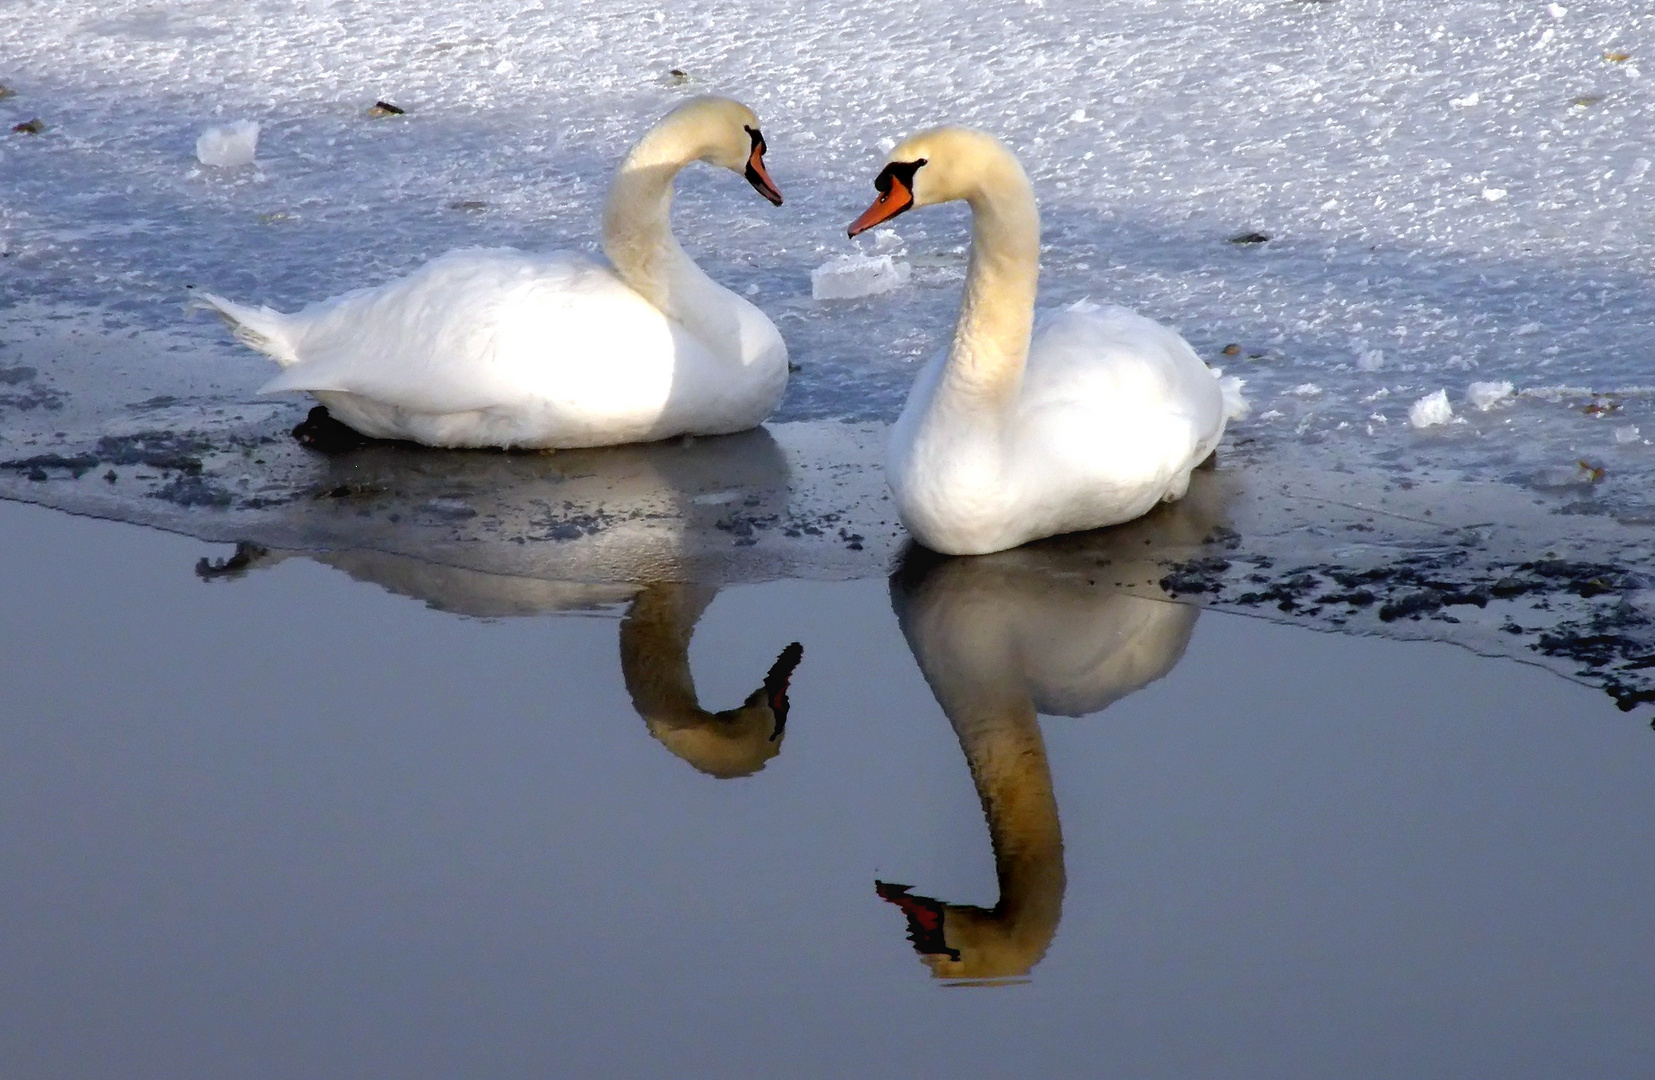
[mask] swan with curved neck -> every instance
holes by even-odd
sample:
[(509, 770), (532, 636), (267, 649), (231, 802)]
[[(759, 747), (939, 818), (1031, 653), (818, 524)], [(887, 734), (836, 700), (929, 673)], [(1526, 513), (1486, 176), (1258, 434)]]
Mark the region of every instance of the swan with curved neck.
[(755, 113), (734, 100), (705, 96), (683, 103), (651, 128), (628, 153), (613, 178), (603, 215), (603, 240), (609, 266), (575, 253), (477, 249), (449, 252), (399, 281), (319, 301), (291, 315), (203, 294), (200, 299), (227, 319), (239, 340), (271, 356), (284, 370), (261, 391), (302, 390), (314, 395), (339, 420), (364, 435), (444, 447), (571, 448), (740, 431), (763, 422), (780, 399), (789, 373), (786, 347), (774, 325), (755, 306), (714, 282), (676, 242), (669, 223), (674, 180), (683, 167), (699, 160), (741, 174), (767, 201), (783, 202), (764, 165), (765, 142)]
[(924, 545), (945, 554), (981, 554), (1002, 550), (1044, 537), (1121, 523), (1184, 495), (1191, 470), (1213, 453), (1229, 419), (1245, 413), (1238, 380), (1219, 380), (1175, 331), (1121, 308), (1076, 303), (1034, 334), (1040, 246), (1039, 216), (1031, 184), (1014, 155), (994, 137), (964, 128), (939, 128), (916, 135), (896, 147), (875, 182), (880, 196), (848, 229), (851, 237), (917, 206), (964, 200), (973, 212), (973, 237), (967, 279), (951, 345), (923, 369), (891, 434), (885, 472), (904, 526)]

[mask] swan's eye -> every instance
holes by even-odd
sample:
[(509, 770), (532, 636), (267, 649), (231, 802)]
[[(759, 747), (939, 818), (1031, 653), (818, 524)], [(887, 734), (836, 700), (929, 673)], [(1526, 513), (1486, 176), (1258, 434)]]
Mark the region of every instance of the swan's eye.
[(927, 163), (927, 159), (922, 158), (911, 162), (890, 162), (875, 179), (876, 190), (882, 195), (888, 195), (891, 191), (893, 180), (897, 181), (906, 191), (911, 192), (913, 188), (914, 177), (918, 169)]

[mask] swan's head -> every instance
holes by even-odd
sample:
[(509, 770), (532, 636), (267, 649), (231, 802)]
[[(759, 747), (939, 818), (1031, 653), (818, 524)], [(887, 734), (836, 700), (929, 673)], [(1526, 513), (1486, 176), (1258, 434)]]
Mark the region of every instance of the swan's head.
[(804, 653), (799, 643), (792, 643), (781, 652), (760, 686), (739, 707), (715, 713), (700, 711), (672, 716), (645, 717), (650, 732), (674, 754), (702, 772), (720, 779), (740, 778), (755, 773), (780, 752), (790, 706), (788, 690), (792, 675)]
[(943, 126), (916, 134), (895, 147), (874, 182), (879, 194), (874, 203), (847, 229), (851, 237), (902, 214), (910, 208), (975, 198), (998, 173), (1008, 168), (1018, 175), (1022, 172), (1011, 152), (995, 137), (972, 129)]
[(785, 730), (785, 711), (775, 711), (765, 702), (749, 702), (735, 709), (703, 714), (698, 724), (655, 718), (646, 720), (650, 733), (674, 755), (704, 774), (720, 779), (734, 779), (755, 774), (780, 752)]
[(740, 102), (722, 97), (704, 96), (691, 99), (674, 109), (657, 128), (680, 142), (685, 152), (684, 159), (700, 160), (742, 175), (759, 193), (774, 205), (782, 205), (783, 197), (768, 174), (764, 161), (766, 145), (756, 114)]
[(981, 981), (992, 984), (1025, 976), (1040, 962), (1055, 935), (1060, 915), (1063, 883), (1061, 866), (1056, 866), (1056, 903), (1049, 895), (1016, 916), (1007, 911), (1004, 899), (997, 910), (947, 903), (911, 892), (910, 886), (876, 880), (876, 895), (898, 907), (907, 918), (908, 939), (936, 979)]

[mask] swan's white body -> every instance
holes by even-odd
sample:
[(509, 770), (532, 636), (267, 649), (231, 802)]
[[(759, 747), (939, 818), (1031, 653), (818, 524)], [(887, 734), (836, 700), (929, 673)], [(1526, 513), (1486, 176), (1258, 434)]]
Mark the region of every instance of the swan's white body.
[(681, 167), (698, 158), (725, 165), (721, 126), (756, 130), (757, 118), (735, 102), (700, 98), (670, 113), (632, 149), (614, 179), (605, 213), (604, 242), (612, 267), (570, 252), (533, 253), (507, 249), (461, 250), (441, 256), (403, 279), (314, 303), (293, 315), (241, 305), (208, 294), (201, 298), (228, 319), (240, 339), (272, 357), (284, 369), (262, 392), (305, 390), (325, 404), (334, 417), (369, 437), (411, 440), (438, 447), (574, 448), (741, 431), (761, 423), (779, 401), (789, 375), (786, 347), (773, 323), (753, 305), (712, 281), (673, 240), (669, 218), (673, 179)]
[(995, 140), (975, 132), (943, 128), (911, 139), (891, 153), (894, 162), (927, 161), (915, 172), (911, 206), (965, 198), (973, 206), (974, 234), (969, 273), (952, 345), (924, 367), (890, 436), (886, 469), (898, 514), (918, 542), (945, 554), (985, 554), (1053, 535), (1119, 524), (1185, 494), (1191, 470), (1207, 458), (1220, 442), (1228, 419), (1246, 412), (1237, 382), (1209, 369), (1175, 331), (1125, 309), (1080, 303), (1056, 314), (1033, 336), (1040, 225), (1031, 187), (1016, 159)]

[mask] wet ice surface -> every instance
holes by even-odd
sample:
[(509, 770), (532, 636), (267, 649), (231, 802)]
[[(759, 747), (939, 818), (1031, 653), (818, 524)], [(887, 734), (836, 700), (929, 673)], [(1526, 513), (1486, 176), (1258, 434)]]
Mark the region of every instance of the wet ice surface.
[[(554, 617), (568, 602), (539, 582), (326, 554), (260, 563), (198, 583), (191, 563), (230, 551), (186, 538), (0, 502), (0, 695), (0, 907), (0, 1059), (9, 1077), (590, 1076), (1111, 1075), (1288, 1078), (1456, 1075), (1467, 1061), (1499, 1077), (1633, 1077), (1655, 1052), (1649, 789), (1655, 739), (1592, 690), (1455, 648), (1311, 633), (1145, 598), (1091, 573), (1098, 555), (1119, 572), (1157, 572), (1130, 552), (1143, 533), (967, 560), (910, 561), (896, 581), (782, 582), (720, 590), (658, 584), (587, 595), (596, 616)], [(731, 726), (696, 711), (738, 706), (789, 641), (804, 644), (783, 732), (763, 710)]]
[[(1645, 619), (1649, 564), (1637, 544), (1655, 513), (1651, 357), (1655, 94), (1647, 74), (1655, 16), (1633, 2), (1548, 6), (1459, 0), (1422, 13), (1407, 3), (1177, 2), (920, 5), (470, 2), (463, 5), (87, 2), (25, 2), (0, 25), (3, 128), (39, 115), (46, 130), (0, 138), (0, 459), (98, 459), (82, 477), (37, 463), (0, 472), (4, 494), (276, 545), (396, 546), (396, 528), (354, 535), (348, 514), (298, 539), (254, 500), (299, 502), (335, 470), (275, 445), (301, 409), (251, 398), (268, 371), (208, 317), (183, 311), (189, 285), (286, 307), (396, 275), (453, 246), (593, 246), (605, 180), (632, 137), (686, 93), (731, 92), (759, 110), (787, 205), (773, 211), (733, 177), (698, 168), (682, 178), (678, 233), (712, 273), (775, 317), (799, 365), (778, 420), (877, 422), (893, 418), (919, 362), (943, 342), (964, 272), (965, 216), (957, 209), (911, 214), (853, 244), (842, 229), (869, 200), (884, 141), (941, 120), (979, 124), (1007, 138), (1033, 175), (1046, 222), (1042, 303), (1091, 299), (1125, 304), (1178, 327), (1208, 360), (1246, 378), (1255, 412), (1234, 430), (1225, 467), (1243, 470), (1254, 508), (1233, 523), (1253, 575), (1308, 568), (1368, 575), (1410, 558), (1454, 558), (1467, 581), (1549, 559), (1574, 560), (1555, 597), (1524, 595), (1524, 614), (1505, 609), (1479, 646), (1533, 656), (1543, 620), (1579, 623), (1584, 637), (1619, 636), (1595, 669), (1639, 685), (1655, 640)], [(796, 512), (858, 517), (846, 537), (879, 530), (876, 430), (795, 430), (810, 453), (777, 434), (798, 474), (831, 446), (848, 457), (835, 491), (813, 490)], [(812, 298), (811, 270), (854, 250), (909, 266), (909, 283), (883, 295), (829, 301)], [(1404, 581), (1345, 624), (1465, 638), (1475, 604), (1420, 607), (1381, 623), (1380, 606), (1453, 581)], [(158, 432), (193, 440), (203, 478), (109, 463), (134, 452), (99, 440)], [(848, 539), (745, 565), (754, 577), (834, 552), (827, 574), (877, 572), (896, 538), (887, 526), (859, 563)], [(262, 125), (254, 164), (211, 169), (194, 156), (201, 131), (245, 119)], [(1443, 390), (1449, 422), (1415, 429), (1410, 407)], [(1359, 507), (1346, 534), (1315, 516), (1329, 497)], [(481, 511), (470, 562), (509, 563), (487, 533)], [(1483, 411), (1471, 385), (1504, 381), (1515, 394)], [(1314, 603), (1277, 614), (1329, 624)], [(419, 505), (455, 496), (414, 485)], [(376, 99), (408, 112), (369, 116)]]

